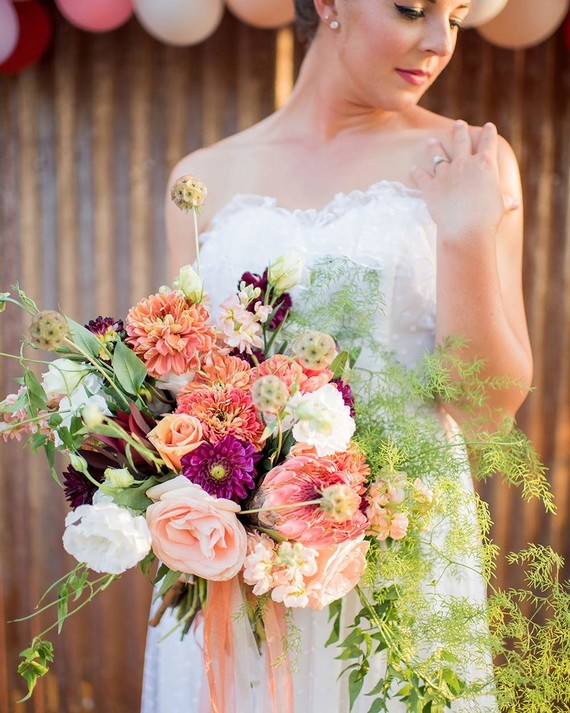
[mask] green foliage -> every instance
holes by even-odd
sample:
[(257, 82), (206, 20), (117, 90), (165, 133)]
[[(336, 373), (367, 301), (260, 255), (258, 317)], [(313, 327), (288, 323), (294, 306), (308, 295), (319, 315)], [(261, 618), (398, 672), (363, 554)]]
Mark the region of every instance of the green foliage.
[(129, 394), (136, 396), (144, 381), (147, 376), (147, 370), (142, 361), (122, 341), (118, 341), (115, 347), (112, 359), (113, 372), (120, 386)]
[[(331, 634), (327, 643), (338, 647), (340, 659), (347, 661), (346, 678), (351, 708), (357, 696), (368, 695), (371, 699), (370, 713), (389, 712), (391, 699), (403, 701), (408, 711), (444, 713), (454, 701), (461, 711), (484, 711), (480, 696), (495, 695), (501, 712), (546, 713), (570, 702), (570, 586), (558, 580), (562, 561), (552, 550), (535, 545), (507, 557), (512, 565), (525, 567), (527, 588), (505, 591), (492, 590), (492, 579), (500, 553), (489, 537), (492, 524), (488, 507), (471, 491), (470, 475), (483, 479), (499, 474), (506, 482), (519, 488), (524, 499), (538, 498), (549, 512), (555, 510), (544, 467), (526, 436), (507, 419), (489, 418), (487, 403), (490, 392), (515, 386), (513, 380), (487, 378), (484, 362), (465, 360), (467, 343), (459, 337), (424, 355), (414, 369), (405, 369), (391, 352), (373, 340), (375, 319), (382, 306), (379, 272), (342, 259), (321, 261), (314, 271), (312, 285), (303, 295), (303, 303), (293, 315), (291, 330), (301, 330), (316, 324), (336, 337), (341, 353), (362, 349), (365, 357), (350, 365), (349, 381), (356, 399), (356, 441), (366, 456), (372, 481), (405, 471), (408, 484), (418, 478), (435, 493), (429, 512), (408, 511), (409, 533), (402, 541), (370, 539), (366, 570), (359, 591), (362, 606), (351, 626), (343, 626), (341, 603), (330, 606)], [(487, 606), (462, 594), (456, 583), (470, 571), (493, 591)], [(441, 404), (456, 403), (470, 417), (462, 432), (446, 427)], [(369, 685), (366, 675), (373, 657), (380, 654), (385, 658), (385, 676)], [(489, 663), (489, 650), (495, 655), (494, 675)], [(485, 430), (490, 420), (498, 424), (493, 431)]]

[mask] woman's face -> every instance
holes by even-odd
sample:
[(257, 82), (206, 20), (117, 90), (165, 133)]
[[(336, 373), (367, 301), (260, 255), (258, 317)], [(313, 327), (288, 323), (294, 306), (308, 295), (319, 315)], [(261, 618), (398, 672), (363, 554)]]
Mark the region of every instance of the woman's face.
[[(460, 26), (468, 13), (471, 0), (337, 0), (336, 9), (340, 27), (334, 39), (341, 72), (354, 102), (389, 110), (398, 111), (416, 103), (445, 67), (453, 54)], [(325, 26), (323, 30), (334, 32)]]

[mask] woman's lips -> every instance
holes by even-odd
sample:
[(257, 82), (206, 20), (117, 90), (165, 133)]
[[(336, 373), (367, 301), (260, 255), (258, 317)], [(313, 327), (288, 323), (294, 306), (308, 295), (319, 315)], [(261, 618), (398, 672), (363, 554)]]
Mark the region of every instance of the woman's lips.
[(422, 86), (429, 80), (430, 74), (422, 70), (411, 70), (396, 68), (396, 72), (407, 82), (415, 86)]

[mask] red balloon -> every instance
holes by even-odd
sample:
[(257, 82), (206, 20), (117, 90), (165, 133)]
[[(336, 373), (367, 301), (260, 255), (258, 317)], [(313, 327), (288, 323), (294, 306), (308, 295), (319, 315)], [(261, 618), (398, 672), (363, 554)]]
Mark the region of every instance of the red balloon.
[(13, 53), (4, 63), (0, 64), (0, 74), (11, 74), (19, 72), (38, 61), (46, 50), (50, 42), (53, 29), (51, 16), (43, 5), (36, 0), (21, 0), (13, 4), (18, 16), (20, 27), (20, 33), (17, 45)]

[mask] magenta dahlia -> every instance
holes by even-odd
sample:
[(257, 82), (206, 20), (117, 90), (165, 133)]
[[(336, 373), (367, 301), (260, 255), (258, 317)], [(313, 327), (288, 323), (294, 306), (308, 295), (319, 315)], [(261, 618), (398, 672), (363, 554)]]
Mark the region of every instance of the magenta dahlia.
[(200, 485), (203, 489), (214, 497), (225, 498), (238, 502), (244, 499), (254, 487), (255, 483), (253, 475), (255, 470), (256, 454), (254, 446), (249, 443), (240, 440), (228, 434), (215, 444), (204, 443), (181, 458), (182, 474), (194, 483)]

